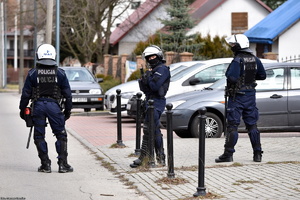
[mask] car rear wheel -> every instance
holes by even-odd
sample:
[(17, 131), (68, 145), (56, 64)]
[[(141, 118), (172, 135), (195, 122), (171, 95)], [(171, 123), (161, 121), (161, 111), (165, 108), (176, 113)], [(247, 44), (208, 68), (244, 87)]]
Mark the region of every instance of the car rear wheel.
[[(205, 123), (205, 133), (207, 138), (220, 138), (222, 135), (223, 129), (223, 125), (221, 119), (216, 115), (212, 113), (208, 112), (205, 114), (207, 117)], [(190, 128), (192, 137), (199, 138), (199, 120), (198, 116), (200, 115), (196, 115), (193, 119), (192, 123)]]
[(84, 108), (84, 112), (90, 112), (91, 110), (91, 108)]
[(178, 131), (174, 131), (178, 137), (183, 138), (190, 138), (191, 136), (190, 132), (187, 130), (176, 130)]

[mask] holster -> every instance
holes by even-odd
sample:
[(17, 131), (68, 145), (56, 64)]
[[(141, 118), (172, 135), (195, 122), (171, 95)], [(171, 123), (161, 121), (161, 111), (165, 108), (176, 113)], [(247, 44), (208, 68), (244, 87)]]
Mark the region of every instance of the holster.
[(32, 111), (30, 107), (26, 107), (25, 110), (25, 117), (26, 127), (30, 127), (34, 126), (33, 121)]

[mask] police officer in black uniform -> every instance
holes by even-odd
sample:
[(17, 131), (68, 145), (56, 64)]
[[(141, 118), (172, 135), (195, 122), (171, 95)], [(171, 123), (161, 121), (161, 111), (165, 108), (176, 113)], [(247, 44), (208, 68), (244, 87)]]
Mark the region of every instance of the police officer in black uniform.
[[(165, 165), (165, 155), (163, 145), (163, 139), (162, 134), (160, 128), (160, 117), (165, 108), (166, 102), (165, 96), (168, 90), (170, 81), (170, 73), (169, 68), (164, 64), (165, 62), (162, 50), (158, 46), (152, 45), (146, 48), (143, 53), (144, 58), (150, 67), (150, 69), (146, 72), (142, 78), (138, 80), (141, 91), (143, 91), (146, 97), (145, 102), (146, 112), (148, 107), (147, 103), (149, 99), (154, 100), (154, 112), (155, 134), (155, 147), (156, 159), (159, 164), (163, 166)], [(148, 124), (149, 122), (148, 115), (147, 113), (144, 120), (143, 129), (143, 134), (141, 154), (138, 159), (134, 160), (130, 167), (135, 168), (141, 165), (144, 158), (145, 158), (149, 141), (149, 135)]]
[(23, 89), (19, 106), (20, 112), (20, 117), (24, 120), (24, 111), (31, 100), (34, 128), (34, 142), (38, 151), (38, 155), (41, 161), (41, 165), (38, 169), (39, 172), (51, 173), (51, 161), (48, 156), (48, 150), (47, 143), (45, 140), (45, 128), (47, 125), (46, 119), (48, 119), (53, 133), (56, 136), (57, 140), (55, 144), (58, 155), (58, 173), (73, 172), (73, 168), (68, 164), (67, 159), (68, 154), (67, 149), (67, 133), (65, 129), (65, 121), (71, 116), (72, 103), (72, 99), (70, 86), (68, 80), (64, 71), (58, 67), (55, 60), (56, 54), (55, 48), (49, 44), (43, 44), (38, 47), (36, 54), (37, 58), (37, 63), (36, 68), (31, 69), (27, 75)]
[(257, 127), (257, 122), (259, 115), (256, 105), (256, 89), (255, 91), (256, 84), (256, 80), (262, 80), (266, 79), (266, 72), (261, 62), (253, 53), (249, 48), (249, 40), (244, 34), (237, 34), (226, 38), (226, 42), (230, 45), (232, 50), (234, 53), (234, 58), (226, 71), (227, 83), (227, 93), (229, 96), (227, 110), (227, 133), (224, 148), (225, 148), (224, 153), (215, 160), (215, 162), (233, 162), (233, 154), (235, 151), (234, 146), (236, 145), (238, 138), (238, 128), (239, 127), (241, 115), (244, 121), (250, 139), (253, 150), (253, 161), (257, 162), (261, 162), (263, 152), (261, 147), (260, 138), (260, 133)]

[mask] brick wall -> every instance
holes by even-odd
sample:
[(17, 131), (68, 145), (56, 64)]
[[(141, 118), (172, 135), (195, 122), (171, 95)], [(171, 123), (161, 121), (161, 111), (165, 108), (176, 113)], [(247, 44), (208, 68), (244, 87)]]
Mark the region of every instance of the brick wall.
[[(125, 79), (125, 71), (126, 61), (128, 57), (128, 55), (127, 54), (123, 54), (119, 56), (117, 55), (110, 55), (106, 54), (105, 56), (104, 54), (104, 75), (111, 75), (115, 78), (119, 78), (123, 83)], [(192, 61), (193, 55), (192, 53), (186, 52), (181, 53), (178, 55), (174, 52), (167, 52), (165, 53), (166, 65), (171, 65), (169, 64), (175, 63), (179, 55), (179, 57), (179, 61), (182, 62), (188, 61)], [(137, 55), (136, 58), (137, 65), (137, 69), (143, 68), (147, 67), (146, 66), (145, 60), (143, 60), (141, 55)]]

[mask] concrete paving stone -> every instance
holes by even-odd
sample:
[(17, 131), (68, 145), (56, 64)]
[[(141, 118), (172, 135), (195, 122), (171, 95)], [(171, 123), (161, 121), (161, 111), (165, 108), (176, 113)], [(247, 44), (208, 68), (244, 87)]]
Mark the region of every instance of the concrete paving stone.
[[(257, 163), (253, 162), (253, 154), (249, 138), (246, 134), (241, 133), (236, 148), (234, 155), (234, 162), (228, 163), (215, 163), (214, 159), (223, 153), (224, 138), (209, 138), (205, 140), (205, 184), (206, 192), (212, 192), (223, 197), (219, 199), (268, 199), (272, 200), (291, 199), (299, 199), (300, 193), (300, 158), (299, 156), (300, 132), (294, 132), (292, 133), (261, 133), (261, 142), (264, 153), (262, 163)], [(195, 138), (178, 138), (174, 133), (174, 157), (175, 177), (185, 178), (189, 183), (174, 185), (162, 183), (156, 183), (157, 180), (167, 176), (168, 167), (162, 167), (152, 168), (148, 171), (142, 171), (130, 168), (129, 164), (138, 157), (132, 157), (136, 148), (135, 133), (135, 123), (130, 119), (122, 119), (122, 138), (126, 148), (111, 148), (111, 145), (116, 143), (117, 139), (117, 131), (116, 116), (111, 116), (102, 115), (100, 116), (72, 116), (67, 122), (67, 130), (78, 139), (84, 141), (87, 146), (98, 152), (104, 159), (112, 164), (116, 169), (120, 173), (133, 182), (139, 191), (145, 194), (146, 197), (152, 200), (177, 200), (192, 197), (195, 192), (198, 185), (198, 157), (199, 139)], [(166, 130), (162, 130), (164, 137), (165, 154), (167, 152)], [(192, 171), (181, 168), (196, 168), (196, 170)]]

